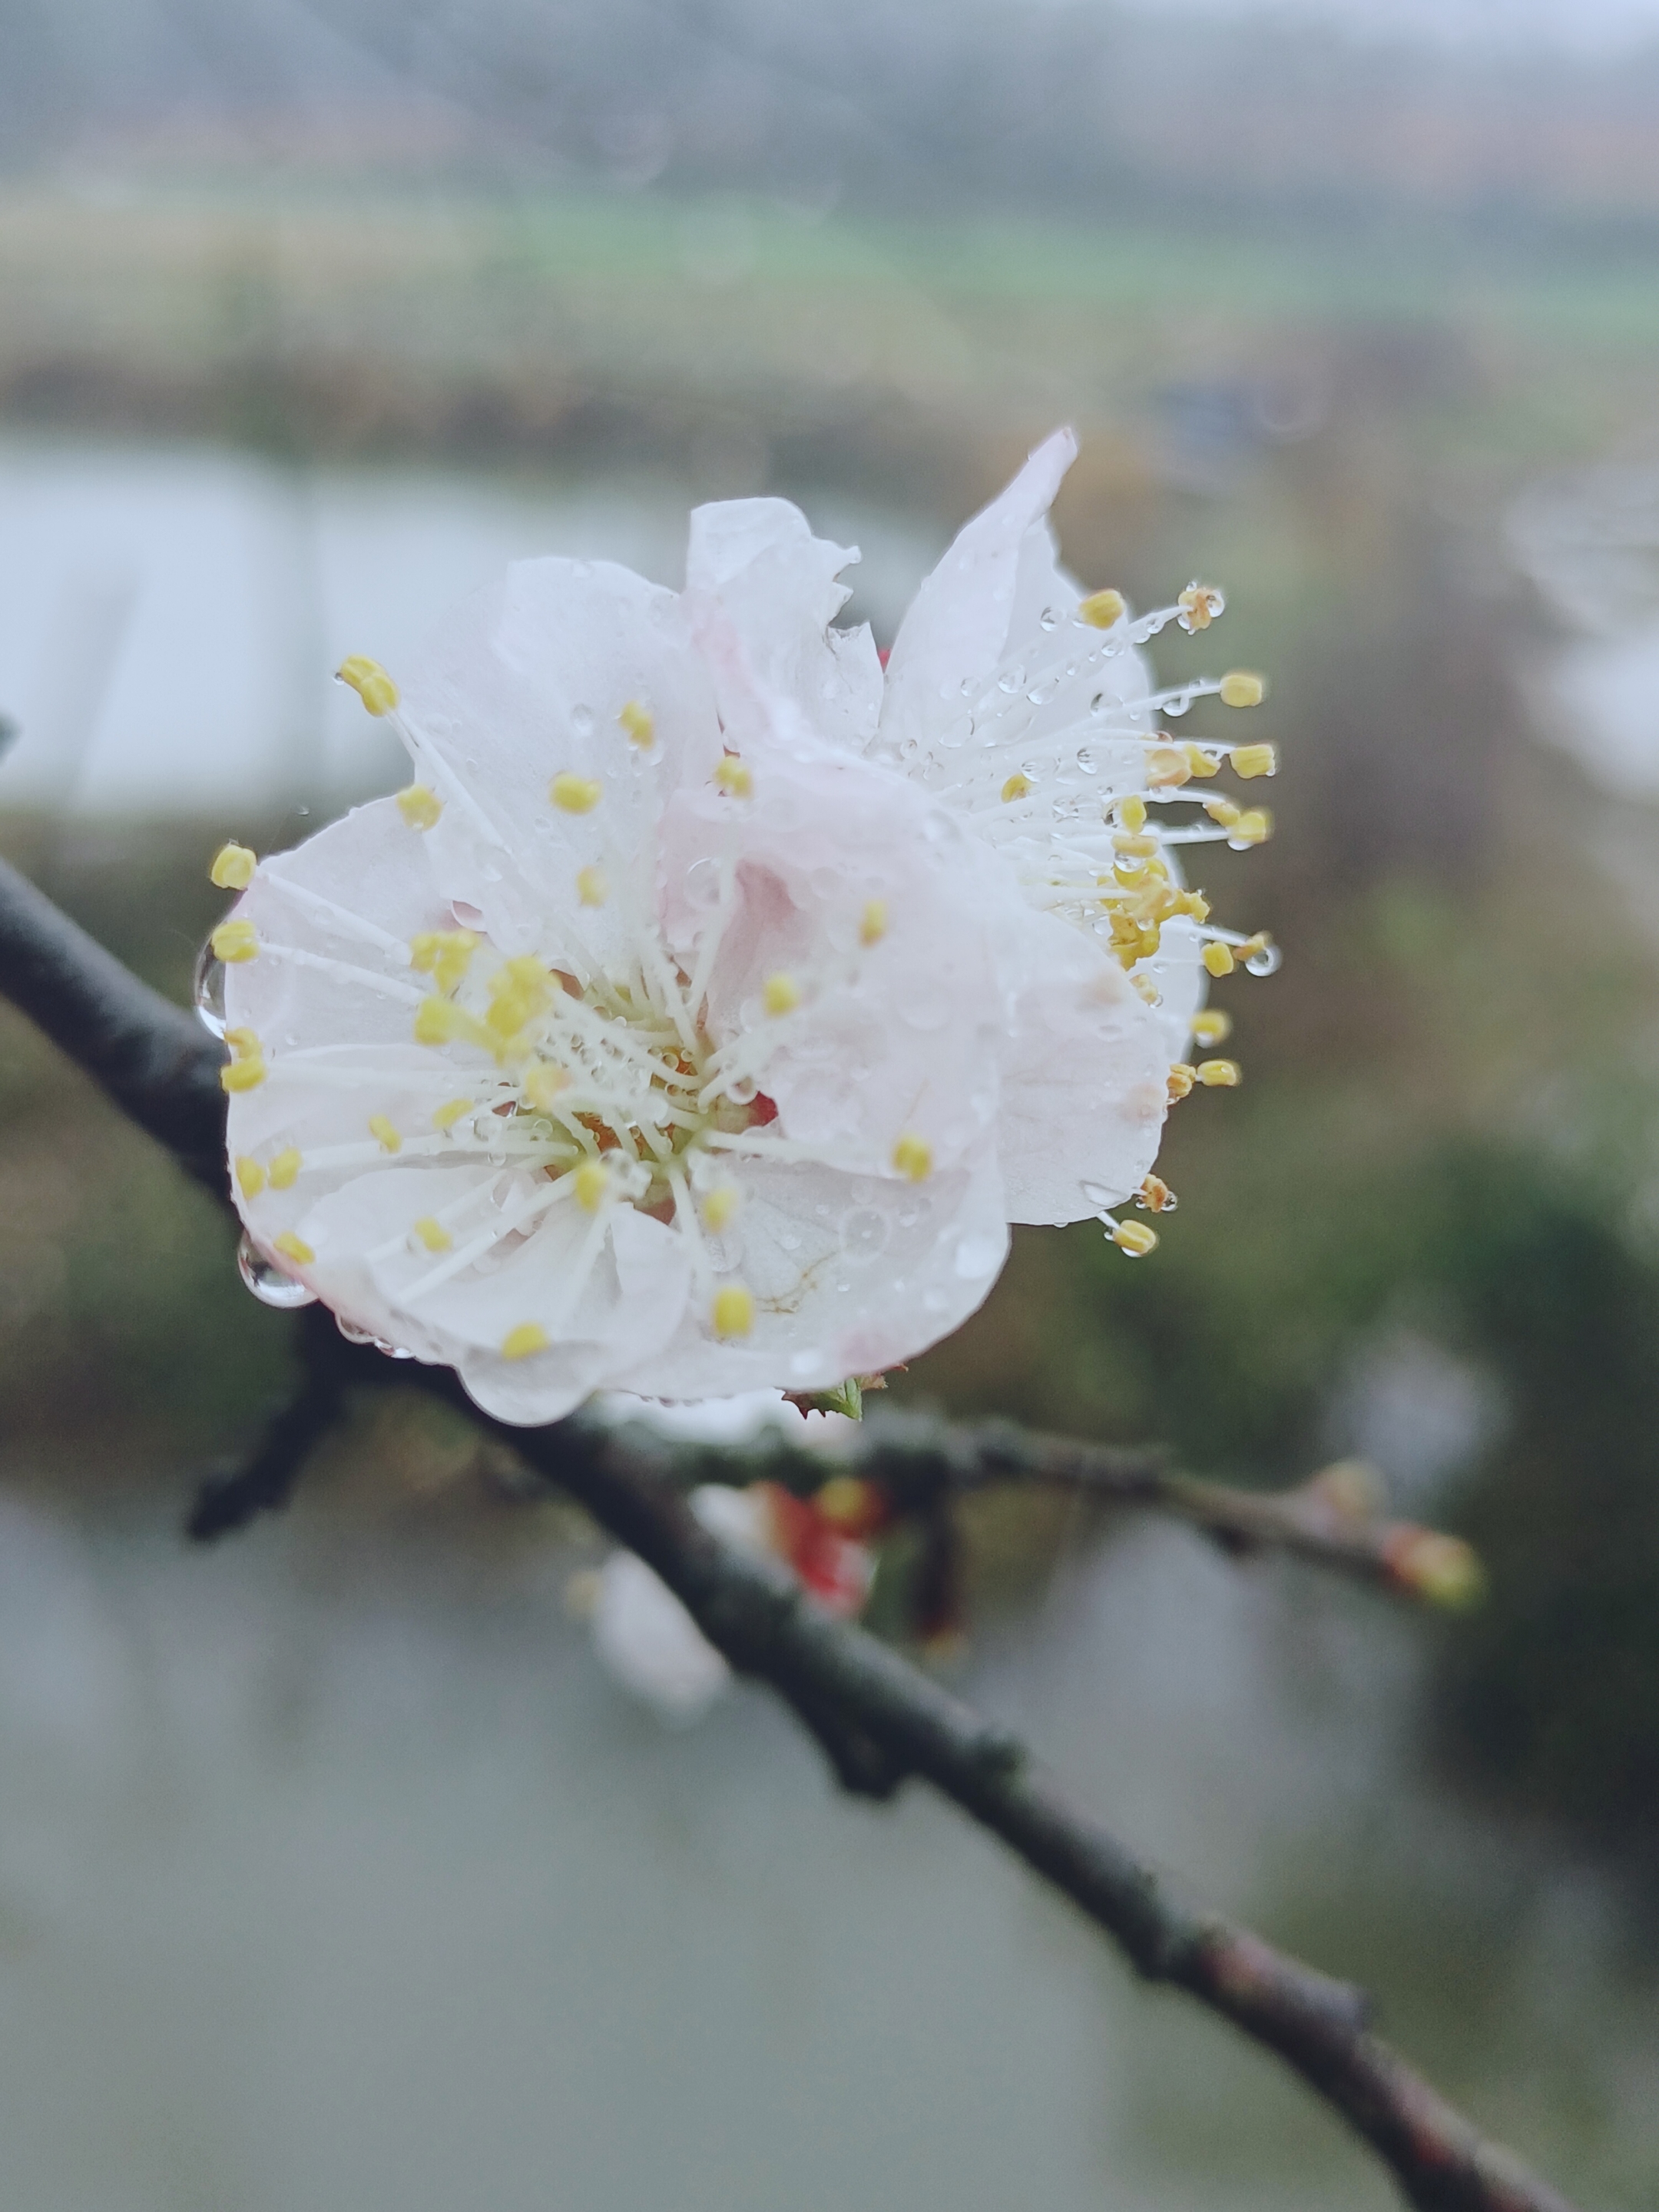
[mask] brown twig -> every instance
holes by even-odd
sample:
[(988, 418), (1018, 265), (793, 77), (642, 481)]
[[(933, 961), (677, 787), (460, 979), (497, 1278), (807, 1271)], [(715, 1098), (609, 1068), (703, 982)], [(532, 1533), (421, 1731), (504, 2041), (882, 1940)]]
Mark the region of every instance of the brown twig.
[[(641, 1434), (572, 1420), (545, 1430), (512, 1430), (477, 1413), (449, 1370), (390, 1364), (372, 1350), (329, 1341), (321, 1316), (307, 1324), (322, 1373), (267, 1437), (267, 1451), (287, 1480), (343, 1388), (408, 1382), (460, 1408), (547, 1480), (556, 1483), (660, 1575), (731, 1664), (777, 1690), (819, 1741), (847, 1788), (885, 1796), (908, 1775), (924, 1778), (1006, 1844), (1117, 1942), (1143, 1977), (1180, 1987), (1284, 2059), (1377, 2151), (1418, 2212), (1572, 2212), (1565, 2199), (1479, 2133), (1367, 2029), (1364, 1995), (1304, 1966), (1247, 1931), (1180, 1902), (1149, 1868), (1067, 1802), (1008, 1732), (989, 1724), (893, 1650), (815, 1605), (782, 1564), (737, 1553), (702, 1528), (678, 1492), (667, 1450)], [(205, 1180), (222, 1188), (216, 1049), (10, 870), (0, 873), (0, 985), (141, 1124)], [(1295, 1503), (1224, 1492), (1102, 1451), (1002, 1429), (945, 1432), (932, 1454), (935, 1500), (945, 1491), (1024, 1474), (1175, 1510), (1227, 1540), (1278, 1543), (1327, 1559), (1330, 1547), (1301, 1530)], [(870, 1466), (897, 1480), (896, 1443), (872, 1431)]]

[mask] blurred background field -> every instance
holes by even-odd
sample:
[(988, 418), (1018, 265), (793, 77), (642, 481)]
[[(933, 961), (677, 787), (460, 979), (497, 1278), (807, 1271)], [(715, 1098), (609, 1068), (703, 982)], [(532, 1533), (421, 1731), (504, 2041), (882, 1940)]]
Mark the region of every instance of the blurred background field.
[[(973, 1522), (969, 1690), (1023, 1725), (1134, 1844), (1381, 1996), (1385, 2021), (1454, 2094), (1589, 2203), (1647, 2204), (1659, 2179), (1659, 13), (1588, 10), (1565, 51), (1524, 13), (1022, 7), (553, 6), (0, 4), (0, 845), (100, 937), (178, 998), (219, 907), (204, 863), (225, 834), (280, 846), (391, 780), (397, 763), (329, 673), (348, 650), (406, 659), (434, 613), (519, 553), (604, 553), (675, 583), (691, 503), (778, 491), (865, 556), (850, 610), (885, 639), (948, 536), (1059, 420), (1084, 440), (1057, 516), (1073, 569), (1150, 606), (1200, 574), (1230, 592), (1221, 631), (1160, 646), (1161, 670), (1267, 667), (1277, 837), (1206, 878), (1227, 915), (1285, 945), (1282, 972), (1218, 985), (1247, 1081), (1177, 1109), (1162, 1169), (1182, 1200), (1152, 1259), (1131, 1264), (1090, 1229), (1025, 1234), (985, 1312), (900, 1382), (907, 1396), (1107, 1437), (1166, 1437), (1196, 1471), (1280, 1483), (1352, 1452), (1382, 1469), (1401, 1510), (1472, 1534), (1492, 1572), (1485, 1610), (1445, 1623), (1201, 1553), (1187, 1536), (1002, 1505)], [(928, 1806), (878, 1817), (835, 1805), (782, 1723), (745, 1693), (689, 1737), (667, 1737), (599, 1676), (559, 1593), (592, 1547), (569, 1515), (504, 1508), (464, 1437), (385, 1408), (330, 1446), (289, 1517), (204, 1557), (175, 1538), (193, 1480), (248, 1439), (284, 1384), (289, 1324), (241, 1291), (220, 1219), (20, 1021), (0, 1024), (0, 2190), (35, 2208), (679, 2206), (1381, 2206), (1383, 2185), (1269, 2068), (1081, 1952), (1065, 1918)]]

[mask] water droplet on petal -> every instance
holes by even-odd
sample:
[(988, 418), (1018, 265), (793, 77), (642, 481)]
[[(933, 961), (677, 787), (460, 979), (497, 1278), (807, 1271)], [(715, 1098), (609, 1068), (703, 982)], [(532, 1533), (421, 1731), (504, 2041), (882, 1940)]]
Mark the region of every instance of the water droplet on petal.
[(583, 702), (572, 707), (570, 718), (571, 728), (576, 735), (584, 737), (591, 734), (594, 725), (594, 716), (592, 708)]
[(317, 1294), (302, 1282), (283, 1272), (258, 1249), (245, 1230), (237, 1250), (238, 1270), (246, 1286), (260, 1303), (278, 1310), (296, 1310), (316, 1302)]
[(211, 1035), (222, 1038), (227, 1024), (225, 1000), (226, 965), (214, 955), (210, 940), (204, 943), (197, 958), (192, 978), (192, 999), (198, 1018)]
[(1045, 607), (1040, 617), (1040, 627), (1045, 631), (1051, 631), (1058, 625), (1059, 615), (1053, 607)]
[(1098, 765), (1095, 757), (1086, 747), (1079, 750), (1075, 757), (1078, 768), (1085, 775), (1093, 775), (1097, 773)]
[(842, 1243), (849, 1255), (858, 1258), (870, 1258), (878, 1254), (886, 1244), (890, 1233), (887, 1223), (881, 1213), (872, 1208), (860, 1208), (848, 1213), (839, 1226)]
[(705, 856), (695, 861), (687, 871), (684, 885), (685, 896), (688, 904), (700, 910), (711, 910), (719, 903), (720, 887), (720, 873), (718, 862)]

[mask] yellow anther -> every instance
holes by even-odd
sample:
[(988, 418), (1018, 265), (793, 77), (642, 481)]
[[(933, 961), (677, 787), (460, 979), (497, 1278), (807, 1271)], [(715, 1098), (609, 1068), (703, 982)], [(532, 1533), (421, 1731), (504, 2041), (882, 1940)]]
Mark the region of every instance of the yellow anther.
[(1130, 978), (1131, 986), (1148, 1006), (1156, 1006), (1162, 1003), (1161, 994), (1152, 978), (1146, 975), (1132, 975)]
[(710, 1233), (720, 1235), (734, 1217), (741, 1203), (741, 1194), (736, 1184), (726, 1182), (716, 1185), (704, 1194), (701, 1206), (702, 1217)]
[(1183, 890), (1176, 893), (1172, 912), (1190, 917), (1200, 922), (1207, 919), (1210, 910), (1209, 902), (1196, 890)]
[(1193, 633), (1205, 629), (1223, 612), (1224, 604), (1221, 592), (1195, 581), (1178, 595), (1177, 603), (1180, 611), (1182, 627)]
[(413, 1234), (428, 1252), (435, 1254), (449, 1249), (453, 1244), (452, 1234), (434, 1217), (429, 1215), (417, 1218), (411, 1225)]
[(1450, 1610), (1465, 1610), (1479, 1603), (1486, 1592), (1486, 1576), (1478, 1553), (1462, 1539), (1407, 1526), (1388, 1545), (1388, 1565), (1394, 1581), (1430, 1605)]
[(1205, 811), (1212, 820), (1224, 827), (1231, 828), (1241, 819), (1243, 811), (1231, 802), (1222, 799), (1213, 799), (1204, 802)]
[(1021, 772), (1016, 772), (1008, 777), (1001, 787), (1000, 797), (1003, 803), (1012, 803), (1026, 796), (1031, 789), (1030, 779)]
[(1146, 756), (1146, 771), (1148, 782), (1154, 788), (1178, 787), (1189, 780), (1194, 771), (1183, 750), (1172, 745), (1154, 747)]
[(297, 1266), (308, 1266), (314, 1262), (316, 1255), (312, 1247), (293, 1231), (283, 1231), (273, 1240), (273, 1249)]
[(478, 1045), (494, 1054), (499, 1041), (475, 1018), (443, 996), (434, 994), (422, 1000), (416, 1013), (413, 1027), (414, 1041), (423, 1045), (435, 1047), (462, 1040)]
[(1126, 601), (1118, 591), (1108, 588), (1096, 592), (1082, 600), (1078, 610), (1079, 620), (1101, 629), (1109, 629), (1123, 618), (1127, 611)]
[(490, 978), (489, 985), (491, 1003), (485, 1018), (489, 1030), (502, 1040), (516, 1037), (529, 1022), (546, 1011), (554, 995), (554, 988), (548, 972), (533, 956), (524, 955), (505, 961)]
[(260, 1194), (266, 1186), (267, 1176), (264, 1167), (252, 1157), (241, 1156), (235, 1158), (234, 1168), (236, 1180), (244, 1197), (250, 1200)]
[(482, 939), (471, 930), (422, 932), (410, 939), (411, 963), (417, 971), (431, 974), (441, 992), (449, 995), (459, 987)]
[(730, 1340), (746, 1336), (752, 1331), (756, 1304), (751, 1292), (744, 1285), (732, 1284), (722, 1286), (716, 1294), (712, 1306), (712, 1326), (717, 1337)]
[(538, 1060), (528, 1068), (522, 1078), (520, 1088), (523, 1099), (535, 1112), (550, 1112), (559, 1094), (568, 1087), (570, 1079), (562, 1068), (550, 1062)]
[(1191, 1065), (1177, 1062), (1170, 1068), (1166, 1082), (1166, 1096), (1169, 1103), (1172, 1104), (1187, 1097), (1193, 1088), (1196, 1079), (1195, 1070)]
[(1269, 810), (1256, 808), (1243, 812), (1231, 827), (1232, 842), (1259, 844), (1267, 841), (1273, 833), (1273, 817)]
[(413, 829), (422, 831), (428, 830), (435, 825), (441, 815), (442, 805), (436, 794), (427, 786), (416, 783), (410, 786), (397, 793), (396, 802), (404, 823)]
[(1195, 1071), (1197, 1081), (1208, 1087), (1237, 1087), (1242, 1080), (1242, 1073), (1237, 1063), (1227, 1060), (1210, 1060), (1199, 1064)]
[(473, 1109), (475, 1102), (469, 1097), (459, 1097), (447, 1101), (433, 1112), (430, 1117), (434, 1128), (446, 1132)]
[(1231, 755), (1231, 765), (1236, 774), (1244, 781), (1275, 775), (1277, 770), (1276, 750), (1271, 743), (1261, 743), (1233, 748)]
[(1205, 945), (1200, 957), (1204, 968), (1212, 977), (1218, 979), (1233, 973), (1236, 963), (1232, 949), (1221, 940), (1211, 940)]
[(1218, 773), (1219, 761), (1194, 743), (1188, 742), (1183, 744), (1182, 750), (1192, 775), (1200, 780), (1212, 778)]
[(1145, 1223), (1128, 1221), (1115, 1224), (1110, 1232), (1111, 1241), (1132, 1258), (1146, 1256), (1158, 1246), (1158, 1233)]
[(1243, 671), (1231, 671), (1223, 677), (1219, 688), (1221, 702), (1231, 708), (1240, 708), (1254, 707), (1261, 703), (1266, 694), (1266, 681), (1260, 674)]
[(1194, 1013), (1190, 1023), (1191, 1033), (1195, 1042), (1203, 1046), (1214, 1046), (1222, 1043), (1231, 1033), (1233, 1026), (1231, 1017), (1224, 1011), (1218, 1009), (1206, 1009)]
[(210, 941), (212, 951), (217, 959), (228, 963), (240, 963), (253, 959), (258, 952), (258, 937), (253, 923), (245, 920), (231, 920), (219, 925), (212, 933)]
[(933, 1158), (931, 1146), (920, 1136), (913, 1133), (906, 1133), (901, 1136), (895, 1146), (892, 1155), (892, 1164), (905, 1179), (918, 1182), (927, 1178), (933, 1170)]
[(1161, 858), (1152, 855), (1143, 858), (1129, 856), (1115, 863), (1113, 875), (1117, 884), (1127, 890), (1142, 890), (1155, 883), (1168, 882), (1168, 870)]
[(872, 898), (865, 904), (860, 919), (860, 935), (861, 944), (866, 947), (873, 946), (886, 935), (889, 925), (888, 907), (884, 899)]
[(649, 708), (638, 700), (630, 700), (621, 708), (617, 720), (630, 743), (641, 750), (651, 748), (654, 741), (655, 731), (654, 718)]
[(1147, 1210), (1155, 1212), (1174, 1210), (1176, 1201), (1174, 1193), (1162, 1178), (1153, 1173), (1145, 1177), (1137, 1194), (1137, 1203)]
[(583, 777), (566, 770), (555, 776), (549, 786), (549, 798), (555, 807), (569, 814), (580, 816), (592, 811), (599, 804), (603, 795), (602, 785), (596, 780)]
[(1158, 854), (1160, 841), (1153, 835), (1145, 832), (1139, 833), (1120, 832), (1113, 836), (1114, 850), (1127, 856), (1146, 859)]
[(355, 655), (346, 658), (337, 672), (338, 678), (357, 692), (369, 714), (380, 717), (396, 708), (400, 699), (398, 686), (381, 665), (367, 656)]
[(403, 1139), (400, 1133), (388, 1117), (383, 1115), (376, 1115), (369, 1117), (368, 1124), (369, 1131), (385, 1152), (394, 1154), (401, 1151)]
[(263, 1057), (263, 1046), (256, 1031), (246, 1026), (234, 1026), (227, 1029), (223, 1033), (224, 1041), (237, 1059), (257, 1059)]
[(596, 1213), (604, 1203), (611, 1188), (611, 1181), (610, 1171), (601, 1161), (590, 1158), (574, 1172), (573, 1182), (574, 1194), (579, 1206), (589, 1213)]
[(303, 1164), (302, 1154), (297, 1147), (289, 1146), (278, 1152), (268, 1164), (268, 1182), (272, 1189), (283, 1190), (291, 1188), (296, 1180)]
[(210, 879), (216, 887), (225, 890), (244, 890), (251, 882), (258, 865), (256, 855), (248, 848), (234, 841), (222, 846), (214, 858), (210, 866)]
[(550, 1340), (544, 1328), (538, 1323), (529, 1322), (519, 1324), (507, 1334), (501, 1344), (501, 1355), (507, 1360), (520, 1360), (548, 1348)]
[(1240, 963), (1247, 963), (1254, 959), (1259, 959), (1268, 951), (1272, 941), (1268, 933), (1262, 931), (1255, 933), (1236, 948), (1236, 956)]
[(794, 979), (786, 972), (777, 972), (767, 978), (763, 990), (763, 1004), (768, 1016), (783, 1016), (793, 1011), (801, 1004), (801, 992)]
[(737, 755), (728, 753), (723, 757), (714, 771), (713, 780), (720, 792), (732, 798), (747, 798), (752, 795), (753, 780), (750, 769)]
[(228, 1093), (249, 1092), (266, 1081), (268, 1072), (263, 1059), (255, 1056), (239, 1059), (220, 1068), (220, 1079), (222, 1089)]
[(1145, 800), (1138, 795), (1129, 795), (1118, 802), (1116, 811), (1121, 827), (1125, 831), (1133, 833), (1143, 830), (1147, 817), (1147, 811)]
[(602, 906), (609, 896), (609, 882), (602, 870), (594, 866), (586, 866), (578, 872), (576, 884), (579, 900), (583, 906), (592, 908)]

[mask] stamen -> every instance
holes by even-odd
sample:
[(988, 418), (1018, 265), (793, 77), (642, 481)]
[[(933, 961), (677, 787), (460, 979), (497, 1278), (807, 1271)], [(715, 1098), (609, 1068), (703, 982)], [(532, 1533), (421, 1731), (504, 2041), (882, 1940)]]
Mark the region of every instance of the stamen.
[(368, 714), (379, 718), (395, 709), (399, 704), (398, 688), (380, 663), (365, 656), (353, 655), (347, 658), (337, 672), (337, 678), (356, 691)]
[(527, 1069), (520, 1083), (521, 1094), (526, 1103), (535, 1111), (544, 1113), (551, 1111), (559, 1095), (568, 1088), (571, 1079), (562, 1068), (547, 1061), (538, 1061)]
[(650, 748), (654, 742), (655, 729), (653, 714), (643, 703), (632, 699), (623, 707), (616, 719), (631, 744), (642, 750)]
[(447, 1131), (465, 1115), (472, 1110), (476, 1102), (471, 1098), (463, 1097), (451, 1099), (434, 1110), (430, 1117), (434, 1128), (440, 1131)]
[(1109, 1239), (1130, 1258), (1146, 1257), (1158, 1246), (1158, 1233), (1145, 1223), (1129, 1221), (1112, 1224), (1109, 1231)]
[(1137, 1203), (1146, 1210), (1155, 1212), (1174, 1212), (1178, 1202), (1174, 1193), (1162, 1178), (1154, 1174), (1149, 1174), (1143, 1181), (1137, 1195)]
[(301, 1267), (313, 1264), (316, 1255), (314, 1250), (293, 1231), (283, 1231), (273, 1240), (273, 1249)]
[(1231, 671), (1223, 678), (1218, 687), (1218, 694), (1223, 703), (1230, 708), (1241, 708), (1254, 707), (1261, 703), (1266, 695), (1266, 680), (1259, 673), (1243, 671)]
[(401, 1151), (403, 1144), (402, 1135), (386, 1115), (379, 1114), (368, 1117), (368, 1128), (384, 1152), (389, 1155), (395, 1154)]
[(933, 1162), (932, 1148), (922, 1138), (913, 1133), (905, 1133), (896, 1143), (892, 1155), (892, 1165), (908, 1180), (917, 1182), (926, 1179), (932, 1171)]
[(1009, 804), (1026, 797), (1031, 790), (1030, 779), (1020, 771), (1009, 776), (1001, 787), (1000, 797), (1003, 804)]
[(703, 1194), (701, 1209), (702, 1220), (712, 1234), (720, 1235), (732, 1219), (741, 1203), (741, 1193), (736, 1185), (729, 1182), (718, 1184)]
[(251, 850), (234, 842), (230, 842), (222, 847), (210, 864), (210, 880), (218, 889), (244, 890), (251, 882), (258, 865), (257, 857)]
[(769, 976), (763, 987), (763, 1001), (765, 1012), (769, 1016), (780, 1017), (795, 1011), (801, 1004), (801, 992), (794, 979), (786, 973), (779, 972)]
[(1204, 1009), (1194, 1014), (1189, 1025), (1194, 1040), (1201, 1045), (1212, 1046), (1222, 1043), (1231, 1033), (1233, 1025), (1231, 1017), (1224, 1011), (1218, 1009)]
[(1200, 956), (1203, 966), (1212, 977), (1220, 979), (1232, 973), (1236, 963), (1233, 952), (1228, 944), (1214, 939), (1206, 942)]
[(1182, 750), (1192, 775), (1200, 779), (1212, 778), (1218, 773), (1219, 762), (1195, 743), (1188, 742), (1183, 744)]
[(860, 943), (867, 948), (881, 941), (889, 929), (887, 901), (878, 898), (872, 898), (866, 903), (860, 918)]
[(1264, 775), (1272, 776), (1277, 773), (1277, 758), (1275, 748), (1268, 742), (1231, 748), (1231, 763), (1235, 773), (1243, 779), (1250, 780)]
[(259, 950), (259, 941), (254, 923), (240, 919), (224, 921), (212, 932), (210, 940), (214, 956), (219, 960), (230, 963), (245, 963), (256, 957)]
[(410, 942), (409, 949), (411, 963), (418, 972), (431, 974), (441, 993), (451, 996), (464, 979), (481, 939), (471, 930), (420, 932)]
[(1224, 610), (1224, 597), (1219, 591), (1194, 581), (1177, 596), (1181, 628), (1191, 633), (1205, 630)]
[(1138, 795), (1129, 795), (1117, 802), (1117, 817), (1123, 830), (1131, 833), (1140, 832), (1144, 828), (1147, 817), (1146, 801)]
[(745, 799), (752, 796), (753, 786), (752, 774), (747, 765), (735, 754), (726, 753), (714, 770), (713, 780), (720, 792), (730, 797)]
[(452, 1249), (453, 1241), (450, 1231), (434, 1216), (428, 1215), (417, 1218), (411, 1225), (412, 1232), (427, 1251), (435, 1254)]
[(578, 872), (576, 881), (579, 900), (582, 905), (592, 908), (602, 906), (609, 897), (609, 884), (602, 870), (593, 866), (586, 866)]
[(423, 997), (414, 1020), (413, 1033), (416, 1043), (434, 1047), (461, 1041), (471, 1042), (499, 1058), (499, 1040), (492, 1036), (477, 1019), (447, 999), (436, 995)]
[(1189, 1095), (1197, 1079), (1195, 1067), (1185, 1063), (1176, 1063), (1170, 1068), (1166, 1081), (1166, 1097), (1169, 1103), (1177, 1103)]
[(538, 1323), (531, 1322), (520, 1324), (508, 1332), (501, 1341), (501, 1356), (508, 1360), (520, 1360), (548, 1348), (550, 1340), (545, 1329)]
[(1227, 1060), (1212, 1060), (1201, 1062), (1195, 1070), (1197, 1082), (1209, 1087), (1237, 1087), (1242, 1080), (1242, 1072), (1237, 1063)]
[(252, 1157), (240, 1156), (235, 1159), (234, 1169), (238, 1183), (245, 1198), (250, 1200), (260, 1194), (265, 1187), (267, 1179), (266, 1169)]
[(1185, 750), (1170, 745), (1154, 747), (1147, 753), (1146, 768), (1148, 784), (1158, 789), (1174, 789), (1184, 785), (1195, 772)]
[(1236, 845), (1255, 845), (1266, 842), (1273, 833), (1273, 817), (1269, 810), (1256, 808), (1243, 812), (1231, 826), (1231, 842)]
[(396, 802), (404, 822), (412, 829), (421, 831), (429, 830), (438, 823), (442, 811), (442, 801), (426, 786), (416, 782), (398, 792), (396, 796)]
[(278, 1152), (270, 1162), (267, 1172), (270, 1188), (284, 1191), (294, 1184), (303, 1165), (303, 1157), (298, 1147), (289, 1146)]
[(554, 806), (562, 811), (579, 816), (590, 812), (598, 805), (603, 795), (603, 787), (598, 781), (585, 778), (566, 770), (556, 775), (549, 786), (549, 797)]
[(747, 1336), (752, 1330), (755, 1311), (755, 1302), (751, 1292), (741, 1285), (732, 1284), (722, 1286), (713, 1301), (712, 1324), (716, 1336), (727, 1340)]
[(1077, 611), (1079, 621), (1103, 630), (1111, 629), (1122, 620), (1127, 611), (1126, 601), (1118, 591), (1108, 588), (1096, 592), (1081, 601)]
[(609, 1170), (598, 1159), (589, 1159), (575, 1170), (573, 1179), (573, 1189), (578, 1205), (588, 1213), (598, 1213), (611, 1191), (611, 1177)]

